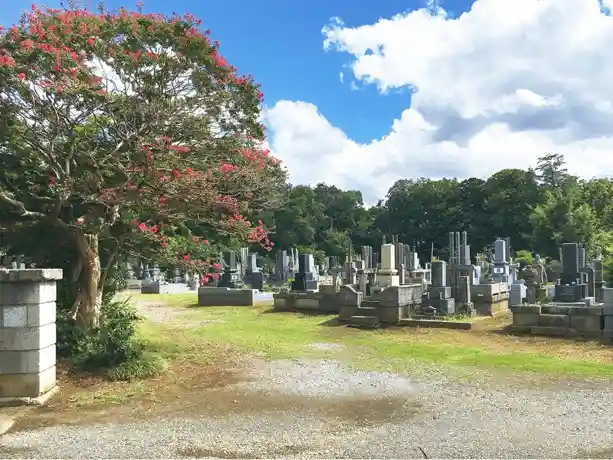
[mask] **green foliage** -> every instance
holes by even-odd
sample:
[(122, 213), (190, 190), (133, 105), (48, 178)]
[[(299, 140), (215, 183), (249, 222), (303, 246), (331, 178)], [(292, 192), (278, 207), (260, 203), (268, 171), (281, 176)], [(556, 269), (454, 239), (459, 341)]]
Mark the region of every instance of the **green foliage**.
[[(506, 169), (497, 172), (486, 180), (471, 178), (462, 181), (446, 178), (435, 180), (426, 178), (397, 180), (389, 190), (385, 200), (369, 208), (364, 207), (360, 193), (356, 191), (343, 191), (331, 186), (320, 184), (315, 187), (299, 186), (289, 188), (287, 204), (280, 210), (273, 210), (267, 215), (268, 222), (274, 223), (276, 231), (274, 238), (278, 248), (300, 247), (311, 252), (322, 251), (329, 255), (345, 256), (350, 243), (357, 254), (364, 245), (371, 245), (377, 250), (384, 236), (397, 235), (403, 243), (415, 245), (422, 261), (429, 261), (432, 244), (435, 257), (445, 260), (448, 256), (448, 232), (467, 230), (472, 248), (483, 248), (486, 253), (491, 252), (491, 244), (497, 237), (509, 237), (513, 248), (532, 248), (544, 257), (556, 260), (561, 243), (576, 241), (586, 245), (591, 256), (601, 253), (605, 259), (613, 256), (613, 181), (609, 179), (580, 180), (566, 171), (563, 157), (556, 154), (548, 154), (539, 159), (536, 170)], [(532, 263), (532, 258), (524, 258), (523, 264)]]
[(157, 357), (146, 353), (144, 345), (138, 341), (135, 335), (137, 323), (142, 319), (137, 315), (134, 306), (127, 301), (111, 301), (103, 304), (100, 328), (96, 330), (85, 330), (76, 327), (65, 311), (59, 311), (57, 322), (57, 356), (68, 357), (76, 368), (90, 372), (103, 373), (113, 379), (126, 380), (149, 377), (164, 370), (164, 363)]
[(560, 278), (562, 271), (562, 265), (560, 261), (556, 260), (550, 260), (546, 265), (546, 271), (547, 275), (548, 283), (553, 283)]
[(517, 250), (516, 253), (514, 260), (515, 262), (519, 263), (521, 268), (522, 268), (527, 265), (531, 265), (533, 263), (534, 259), (532, 253), (528, 250)]
[(167, 362), (161, 356), (151, 353), (145, 352), (137, 359), (133, 359), (121, 363), (108, 371), (108, 377), (112, 380), (127, 381), (136, 380), (140, 380), (156, 376), (167, 370)]
[(600, 223), (595, 212), (588, 204), (581, 202), (582, 193), (579, 185), (571, 184), (562, 189), (558, 188), (545, 191), (544, 201), (535, 208), (530, 218), (533, 229), (533, 241), (534, 247), (538, 247), (541, 252), (549, 256), (557, 256), (558, 250), (562, 243), (576, 241), (587, 245), (587, 247), (592, 247), (599, 228)]

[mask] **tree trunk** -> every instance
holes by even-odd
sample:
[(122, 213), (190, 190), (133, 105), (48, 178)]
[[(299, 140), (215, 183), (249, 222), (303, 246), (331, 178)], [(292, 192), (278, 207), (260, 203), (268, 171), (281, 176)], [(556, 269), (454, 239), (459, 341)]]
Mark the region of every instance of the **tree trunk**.
[(79, 291), (71, 312), (71, 316), (75, 321), (77, 326), (84, 329), (94, 329), (99, 327), (101, 311), (103, 288), (103, 283), (101, 283), (101, 267), (99, 255), (99, 243), (98, 236), (93, 234), (85, 234), (77, 229), (76, 237), (76, 241), (81, 261), (81, 270), (79, 278)]

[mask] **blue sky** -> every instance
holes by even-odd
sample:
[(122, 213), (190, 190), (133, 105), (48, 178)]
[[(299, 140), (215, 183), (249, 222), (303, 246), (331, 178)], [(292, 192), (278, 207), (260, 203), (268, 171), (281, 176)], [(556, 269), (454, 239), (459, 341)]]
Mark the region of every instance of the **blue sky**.
[[(331, 123), (344, 131), (350, 137), (359, 142), (367, 142), (388, 132), (392, 122), (409, 103), (410, 95), (407, 91), (397, 90), (381, 97), (374, 85), (362, 86), (356, 91), (340, 82), (339, 74), (348, 60), (347, 56), (337, 53), (324, 51), (321, 29), (333, 17), (340, 17), (349, 27), (370, 24), (382, 17), (391, 17), (397, 14), (426, 6), (426, 0), (343, 0), (304, 2), (285, 0), (261, 0), (256, 2), (245, 0), (205, 1), (171, 0), (145, 0), (145, 9), (150, 12), (179, 13), (190, 12), (203, 19), (203, 27), (212, 29), (213, 37), (220, 41), (222, 54), (243, 73), (252, 73), (263, 86), (266, 105), (272, 106), (279, 100), (303, 100), (315, 104)], [(29, 9), (32, 1), (13, 0), (3, 5), (0, 14), (2, 24), (13, 23), (24, 9)], [(447, 0), (439, 3), (454, 14), (470, 8), (472, 0)], [(107, 0), (105, 4), (109, 9), (122, 6), (132, 9), (136, 1)], [(48, 0), (41, 3), (56, 7), (60, 1)]]

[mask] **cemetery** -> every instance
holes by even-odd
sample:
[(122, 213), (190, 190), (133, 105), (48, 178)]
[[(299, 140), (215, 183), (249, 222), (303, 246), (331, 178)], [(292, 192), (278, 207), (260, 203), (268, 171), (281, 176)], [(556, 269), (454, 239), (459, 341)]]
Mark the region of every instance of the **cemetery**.
[[(613, 367), (613, 179), (572, 175), (562, 155), (523, 150), (551, 145), (573, 154), (598, 152), (594, 131), (581, 124), (582, 111), (572, 111), (572, 140), (556, 127), (553, 142), (535, 142), (554, 128), (524, 129), (522, 120), (569, 104), (529, 104), (524, 96), (533, 89), (493, 83), (477, 106), (468, 100), (474, 91), (447, 91), (462, 98), (435, 105), (439, 89), (423, 84), (420, 73), (384, 79), (367, 70), (374, 64), (386, 71), (395, 55), (373, 30), (406, 19), (436, 21), (438, 32), (458, 19), (436, 4), (377, 22), (346, 27), (340, 19), (316, 26), (331, 51), (350, 54), (340, 83), (372, 85), (421, 98), (399, 117), (358, 111), (349, 118), (291, 92), (304, 86), (296, 64), (309, 66), (303, 59), (286, 60), (270, 51), (284, 41), (253, 28), (254, 43), (223, 45), (195, 15), (162, 5), (160, 15), (138, 0), (134, 12), (114, 4), (83, 7), (71, 0), (48, 7), (34, 5), (18, 19), (18, 1), (7, 12), (16, 22), (0, 26), (3, 121), (0, 140), (0, 415), (14, 417), (9, 426), (0, 417), (0, 453), (7, 457), (176, 458), (397, 458), (410, 455), (419, 458), (581, 456), (582, 449), (608, 451)], [(258, 21), (243, 7), (239, 18), (218, 6), (211, 14), (225, 28), (238, 20)], [(358, 124), (376, 126), (368, 116), (392, 125), (392, 135), (356, 133)], [(255, 62), (266, 64), (266, 53), (275, 58), (263, 88), (250, 73)], [(428, 53), (418, 56), (417, 69), (448, 65), (459, 53), (452, 51), (427, 63)], [(287, 98), (264, 101), (264, 92), (287, 74)], [(527, 24), (569, 14), (549, 1)], [(517, 137), (499, 152), (484, 152), (498, 131)], [(458, 18), (490, 14), (495, 1), (481, 0)], [(607, 8), (592, 0), (576, 17), (592, 19)], [(550, 428), (548, 446), (537, 442), (544, 426)], [(374, 45), (361, 52), (365, 29)], [(231, 64), (223, 54), (228, 48), (240, 61)], [(334, 133), (323, 149), (318, 135)], [(586, 442), (573, 442), (579, 432), (590, 433)], [(417, 132), (417, 143), (404, 142), (403, 136)], [(508, 101), (521, 109), (504, 115)]]
[[(306, 310), (324, 312), (338, 312), (339, 320), (353, 327), (372, 328), (383, 326), (406, 326), (470, 328), (471, 322), (465, 318), (490, 317), (508, 313), (509, 287), (512, 276), (507, 258), (504, 240), (497, 240), (497, 256), (493, 279), (481, 284), (481, 267), (472, 266), (466, 232), (449, 232), (450, 250), (450, 262), (434, 260), (421, 266), (419, 258), (414, 250), (393, 238), (394, 243), (384, 243), (379, 252), (373, 252), (372, 247), (363, 247), (361, 256), (354, 259), (350, 252), (344, 268), (335, 267), (331, 270), (332, 284), (317, 284), (313, 282), (309, 290), (303, 283), (294, 282), (290, 291), (274, 294), (274, 307), (275, 311), (294, 310)], [(312, 270), (299, 268), (296, 279), (313, 278)], [(300, 258), (308, 268), (309, 255)], [(461, 322), (457, 320), (459, 316), (463, 317)]]
[(550, 336), (613, 339), (613, 296), (604, 285), (601, 260), (587, 261), (586, 249), (577, 243), (564, 243), (560, 249), (562, 271), (559, 279), (548, 283), (546, 271), (538, 253), (533, 263), (522, 268), (511, 258), (511, 241), (507, 238), (494, 240), (491, 261), (477, 256), (477, 264), (473, 264), (467, 231), (449, 231), (448, 260), (433, 260), (422, 264), (414, 248), (392, 237), (392, 243), (383, 242), (378, 252), (370, 246), (362, 246), (360, 254), (354, 255), (351, 247), (341, 267), (338, 257), (329, 257), (325, 264), (317, 265), (313, 254), (303, 254), (294, 248), (277, 251), (274, 271), (265, 272), (258, 264), (258, 257), (247, 248), (221, 253), (217, 282), (198, 282), (197, 275), (175, 269), (163, 273), (157, 265), (126, 264), (127, 289), (140, 289), (142, 294), (182, 294), (194, 292), (199, 306), (208, 307), (270, 305), (275, 312), (290, 311), (338, 315), (339, 322), (350, 327), (373, 329), (394, 326), (451, 328), (469, 330), (475, 322), (512, 314), (512, 324), (507, 328), (510, 333)]

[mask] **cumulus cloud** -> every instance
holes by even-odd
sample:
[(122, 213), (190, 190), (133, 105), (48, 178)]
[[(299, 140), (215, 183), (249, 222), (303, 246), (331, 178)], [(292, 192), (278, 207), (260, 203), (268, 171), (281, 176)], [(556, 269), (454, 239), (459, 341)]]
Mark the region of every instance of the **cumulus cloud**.
[(613, 19), (605, 10), (613, 5), (613, 0), (476, 0), (469, 11), (454, 19), (434, 3), (423, 8), (359, 27), (347, 27), (336, 17), (323, 30), (325, 51), (346, 53), (352, 62), (343, 70), (345, 85), (375, 85), (382, 92), (402, 88), (412, 90), (411, 106), (400, 114), (384, 137), (365, 144), (355, 142), (333, 125), (310, 102), (280, 101), (264, 113), (271, 130), (271, 149), (288, 165), (293, 183), (313, 183), (324, 181), (342, 187), (359, 187), (371, 203), (382, 197), (395, 179), (412, 177), (484, 177), (502, 168), (534, 166), (538, 157), (548, 153), (564, 153), (571, 171), (587, 177), (613, 174), (613, 50)]

